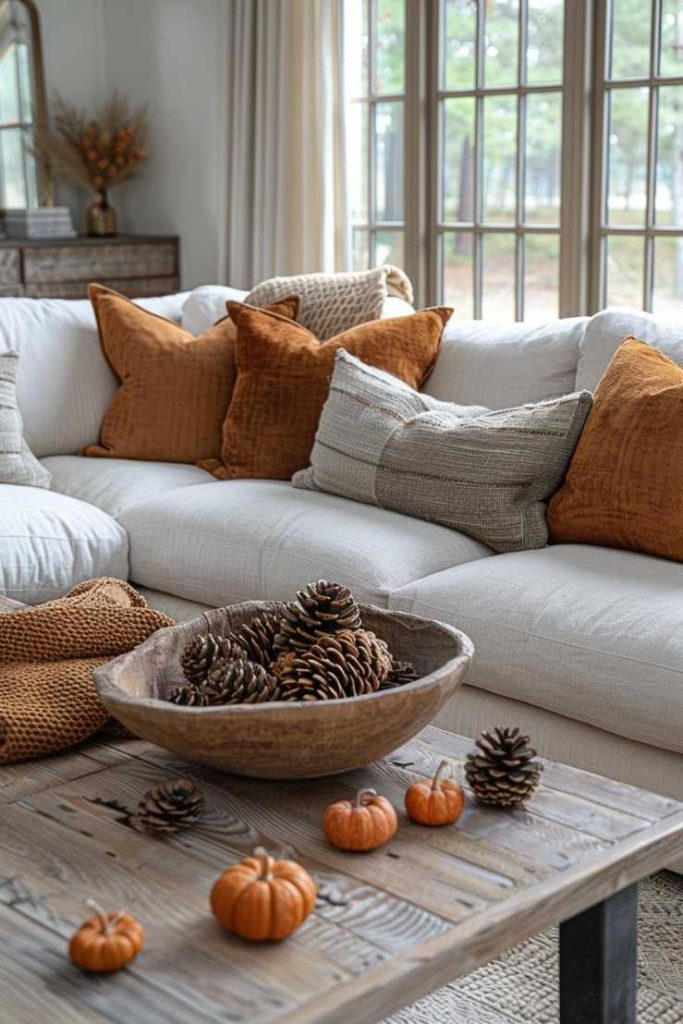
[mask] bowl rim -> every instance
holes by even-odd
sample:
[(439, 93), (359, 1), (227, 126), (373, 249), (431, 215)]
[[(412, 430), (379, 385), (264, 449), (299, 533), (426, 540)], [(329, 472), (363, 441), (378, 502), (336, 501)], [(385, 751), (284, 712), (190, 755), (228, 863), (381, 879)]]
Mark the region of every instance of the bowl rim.
[(131, 659), (155, 648), (160, 638), (176, 631), (181, 627), (206, 626), (208, 615), (227, 610), (244, 609), (258, 613), (282, 606), (282, 601), (246, 601), (211, 609), (193, 618), (158, 630), (131, 651), (122, 654), (93, 670), (93, 677), (99, 697), (108, 709), (114, 706), (132, 706), (138, 708), (147, 708), (167, 714), (218, 716), (229, 714), (275, 714), (296, 708), (306, 709), (306, 713), (323, 713), (325, 708), (347, 706), (360, 702), (374, 701), (416, 692), (434, 685), (447, 673), (452, 673), (469, 665), (474, 654), (474, 644), (467, 634), (448, 623), (402, 611), (383, 608), (362, 602), (358, 603), (361, 613), (366, 611), (401, 620), (407, 625), (421, 626), (429, 624), (458, 642), (460, 649), (456, 655), (425, 676), (393, 688), (356, 696), (312, 701), (265, 701), (260, 703), (224, 705), (202, 708), (180, 705), (155, 697), (136, 697), (129, 694), (116, 682), (120, 673)]

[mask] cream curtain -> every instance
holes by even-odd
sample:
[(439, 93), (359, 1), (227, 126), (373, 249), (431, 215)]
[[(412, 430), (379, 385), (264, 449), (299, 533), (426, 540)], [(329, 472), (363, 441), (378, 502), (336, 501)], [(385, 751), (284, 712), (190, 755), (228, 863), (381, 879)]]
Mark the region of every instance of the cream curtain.
[(227, 281), (233, 286), (247, 289), (273, 275), (350, 269), (350, 234), (347, 215), (344, 164), (344, 117), (342, 31), (343, 0), (231, 0), (228, 16), (228, 198)]

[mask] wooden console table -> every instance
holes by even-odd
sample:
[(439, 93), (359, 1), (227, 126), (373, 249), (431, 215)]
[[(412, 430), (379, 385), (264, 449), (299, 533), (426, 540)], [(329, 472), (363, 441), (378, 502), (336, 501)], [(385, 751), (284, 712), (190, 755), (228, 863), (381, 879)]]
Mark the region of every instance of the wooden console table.
[(132, 297), (167, 294), (179, 290), (179, 240), (177, 236), (120, 235), (110, 238), (79, 237), (74, 239), (37, 240), (0, 239), (0, 296), (14, 296), (68, 298), (86, 298), (88, 282), (96, 281)]

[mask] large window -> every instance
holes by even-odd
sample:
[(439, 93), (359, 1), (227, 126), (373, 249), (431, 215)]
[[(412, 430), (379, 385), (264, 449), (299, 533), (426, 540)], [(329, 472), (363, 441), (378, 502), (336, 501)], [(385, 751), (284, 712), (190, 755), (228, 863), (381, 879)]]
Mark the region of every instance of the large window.
[(676, 0), (647, 3), (642, 0), (614, 0), (597, 27), (601, 65), (596, 90), (597, 144), (599, 148), (599, 225), (594, 246), (596, 300), (598, 305), (640, 305), (645, 309), (676, 317), (683, 315), (683, 4)]
[(452, 302), (459, 317), (538, 320), (593, 311), (607, 304), (637, 305), (670, 315), (683, 313), (683, 0), (414, 0), (346, 0), (349, 80), (353, 93), (348, 122), (355, 265), (362, 268), (384, 261), (404, 264), (416, 281), (419, 302)]
[(548, 319), (558, 315), (563, 61), (563, 0), (504, 0), (475, 4), (467, 0), (442, 0), (438, 35), (440, 46), (437, 103), (438, 147), (437, 174), (437, 278), (439, 295), (455, 306), (457, 315), (467, 318)]
[(351, 99), (348, 115), (348, 145), (353, 158), (349, 162), (349, 179), (354, 265), (358, 267), (374, 266), (381, 263), (404, 264), (404, 179), (405, 157), (404, 133), (405, 111), (405, 0), (349, 0), (345, 7), (346, 67), (347, 91)]

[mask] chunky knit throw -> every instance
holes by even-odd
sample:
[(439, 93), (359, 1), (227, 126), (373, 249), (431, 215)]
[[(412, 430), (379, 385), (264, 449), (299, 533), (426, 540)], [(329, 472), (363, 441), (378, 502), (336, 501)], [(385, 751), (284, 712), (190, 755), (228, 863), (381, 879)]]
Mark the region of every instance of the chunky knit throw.
[(159, 628), (174, 624), (167, 616), (148, 607), (144, 599), (128, 584), (114, 579), (103, 578), (78, 584), (64, 597), (43, 605), (15, 610), (4, 608), (5, 614), (0, 614), (0, 763), (7, 763), (57, 752), (86, 739), (106, 723), (109, 716), (99, 700), (92, 677), (93, 669), (142, 642)]

